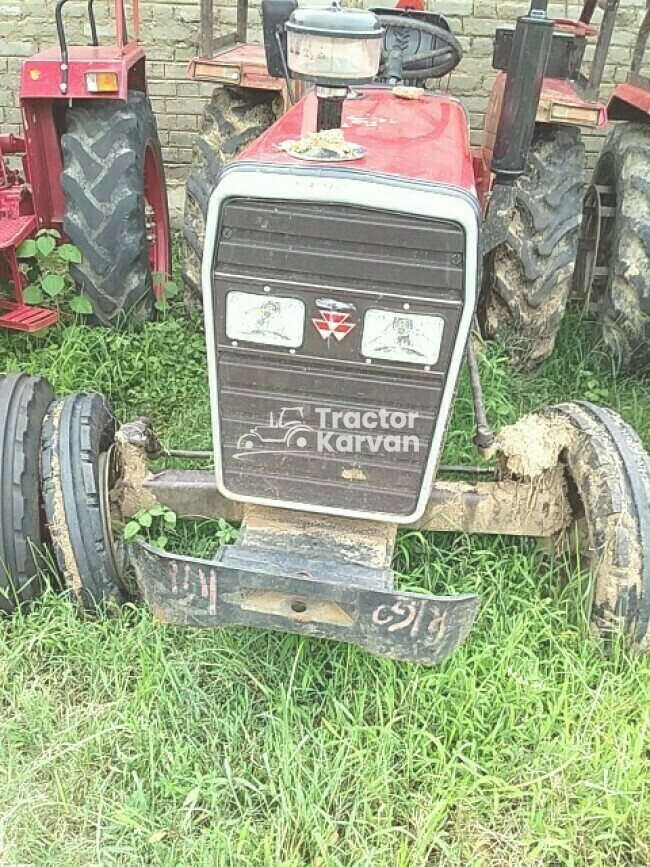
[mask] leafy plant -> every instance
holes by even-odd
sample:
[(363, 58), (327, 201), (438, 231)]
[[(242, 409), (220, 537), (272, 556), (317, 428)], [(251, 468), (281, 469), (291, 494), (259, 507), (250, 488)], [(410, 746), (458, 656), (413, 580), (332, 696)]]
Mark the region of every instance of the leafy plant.
[(141, 510), (125, 525), (123, 533), (125, 541), (129, 542), (140, 535), (157, 548), (164, 550), (169, 540), (168, 533), (176, 527), (177, 517), (173, 511), (162, 505), (156, 505), (151, 508)]
[(578, 372), (577, 379), (584, 391), (584, 396), (586, 400), (596, 403), (600, 403), (607, 400), (608, 392), (607, 386), (597, 374), (587, 369)]
[(237, 538), (239, 532), (237, 528), (233, 526), (223, 518), (218, 518), (216, 536), (219, 545), (226, 545), (234, 542)]
[(93, 313), (91, 300), (85, 295), (78, 293), (69, 274), (69, 265), (82, 263), (82, 254), (77, 247), (69, 243), (63, 243), (59, 232), (54, 229), (41, 229), (34, 238), (25, 240), (18, 248), (17, 255), (21, 262), (21, 270), (28, 280), (28, 284), (23, 291), (23, 299), (26, 304), (38, 305), (49, 299), (58, 303), (65, 301), (70, 312), (84, 317)]
[(166, 280), (166, 275), (161, 272), (154, 272), (153, 277), (154, 289), (157, 299), (154, 306), (159, 311), (163, 313), (169, 312), (171, 302), (179, 296), (180, 289), (177, 283), (173, 280)]

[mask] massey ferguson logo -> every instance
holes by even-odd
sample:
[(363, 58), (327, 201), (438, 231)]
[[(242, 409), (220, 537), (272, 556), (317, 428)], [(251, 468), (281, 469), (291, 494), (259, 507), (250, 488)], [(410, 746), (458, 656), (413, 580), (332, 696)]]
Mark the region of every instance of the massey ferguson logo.
[(333, 336), (339, 343), (356, 327), (356, 323), (349, 322), (350, 314), (346, 313), (329, 310), (322, 310), (319, 318), (313, 317), (312, 321), (322, 337), (326, 340)]
[(259, 457), (264, 454), (297, 454), (307, 452), (325, 454), (359, 454), (363, 455), (390, 454), (404, 452), (416, 454), (420, 453), (420, 441), (414, 430), (419, 413), (412, 411), (406, 412), (386, 410), (337, 410), (325, 407), (317, 407), (313, 409), (315, 424), (310, 424), (303, 407), (283, 407), (276, 415), (271, 411), (268, 424), (256, 425), (240, 436), (237, 442), (235, 458), (240, 459)]

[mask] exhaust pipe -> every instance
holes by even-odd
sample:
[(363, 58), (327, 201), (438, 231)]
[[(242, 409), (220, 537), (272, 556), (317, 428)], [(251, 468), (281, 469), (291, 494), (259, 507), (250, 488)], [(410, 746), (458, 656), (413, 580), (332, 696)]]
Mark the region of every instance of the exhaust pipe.
[(551, 49), (554, 23), (546, 14), (548, 0), (532, 0), (528, 14), (518, 18), (515, 31), (493, 154), (492, 170), (496, 176), (495, 184), (510, 185), (525, 172), (537, 114), (543, 82)]

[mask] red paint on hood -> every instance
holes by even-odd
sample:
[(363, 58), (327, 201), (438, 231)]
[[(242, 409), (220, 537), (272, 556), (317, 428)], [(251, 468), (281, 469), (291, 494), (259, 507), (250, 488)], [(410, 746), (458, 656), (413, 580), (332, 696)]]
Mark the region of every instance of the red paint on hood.
[(444, 94), (425, 94), (419, 100), (408, 100), (395, 96), (389, 88), (360, 90), (365, 95), (363, 99), (345, 101), (342, 126), (346, 140), (367, 149), (364, 158), (348, 162), (309, 162), (293, 157), (278, 149), (278, 145), (286, 140), (299, 139), (316, 129), (316, 96), (311, 92), (236, 158), (238, 162), (247, 162), (316, 167), (322, 165), (335, 166), (341, 170), (364, 171), (457, 187), (470, 192), (474, 192), (474, 177), (467, 119), (462, 103)]

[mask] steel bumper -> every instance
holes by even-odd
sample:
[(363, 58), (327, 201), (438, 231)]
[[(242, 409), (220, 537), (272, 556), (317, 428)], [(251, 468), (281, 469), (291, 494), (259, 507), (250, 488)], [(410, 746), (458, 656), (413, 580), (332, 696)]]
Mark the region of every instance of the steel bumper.
[(399, 592), (390, 586), (376, 587), (360, 579), (357, 585), (345, 582), (345, 574), (324, 578), (321, 570), (307, 573), (279, 575), (276, 571), (264, 571), (264, 564), (253, 560), (248, 565), (228, 566), (221, 548), (216, 560), (204, 560), (164, 553), (138, 541), (131, 550), (131, 559), (140, 593), (156, 617), (166, 623), (188, 627), (217, 628), (232, 626), (248, 626), (340, 641), (356, 645), (377, 656), (432, 665), (442, 660), (465, 640), (478, 613), (480, 601), (477, 595), (441, 597), (409, 592)]

